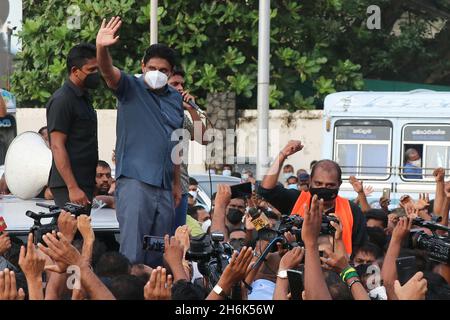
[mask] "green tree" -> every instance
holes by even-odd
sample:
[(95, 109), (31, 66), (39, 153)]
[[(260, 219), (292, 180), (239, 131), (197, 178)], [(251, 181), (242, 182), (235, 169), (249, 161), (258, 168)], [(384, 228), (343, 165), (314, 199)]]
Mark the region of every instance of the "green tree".
[[(326, 95), (338, 91), (364, 89), (363, 76), (367, 78), (435, 83), (445, 83), (449, 74), (449, 23), (442, 22), (434, 37), (426, 36), (431, 24), (444, 21), (445, 14), (450, 15), (450, 8), (445, 0), (404, 1), (400, 0), (377, 0), (382, 12), (382, 30), (370, 30), (366, 27), (367, 9), (373, 0), (308, 0), (302, 1), (278, 0), (271, 3), (271, 74), (270, 107), (292, 110), (320, 108)], [(140, 59), (149, 42), (149, 0), (143, 0), (51, 0), (47, 1), (23, 0), (25, 19), (22, 32), (23, 50), (18, 57), (12, 82), (21, 106), (43, 106), (53, 91), (61, 85), (67, 75), (65, 68), (65, 55), (74, 44), (84, 41), (93, 43), (102, 18), (120, 15), (124, 21), (120, 34), (121, 43), (112, 50), (114, 63), (126, 72), (135, 73), (140, 72)], [(168, 44), (177, 50), (186, 73), (189, 90), (202, 100), (208, 92), (235, 91), (240, 107), (256, 107), (258, 19), (258, 0), (177, 0), (159, 0), (159, 41)], [(67, 24), (69, 4), (79, 6), (81, 13), (81, 29), (68, 29)], [(109, 90), (99, 90), (94, 97), (97, 108), (112, 108), (116, 103)], [(401, 20), (396, 35), (391, 31)]]

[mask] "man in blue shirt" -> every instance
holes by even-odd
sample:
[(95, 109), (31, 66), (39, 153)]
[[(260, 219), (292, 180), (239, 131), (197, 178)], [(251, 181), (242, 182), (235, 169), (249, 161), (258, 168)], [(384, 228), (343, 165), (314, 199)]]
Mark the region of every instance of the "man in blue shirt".
[(97, 52), (99, 68), (108, 86), (112, 89), (118, 100), (116, 155), (116, 209), (120, 230), (120, 251), (133, 263), (144, 263), (152, 267), (162, 264), (162, 253), (143, 250), (143, 235), (162, 236), (171, 232), (174, 216), (174, 210), (181, 198), (180, 173), (180, 166), (175, 164), (172, 155), (175, 146), (178, 141), (174, 131), (182, 128), (183, 118), (182, 97), (176, 90), (166, 84), (175, 64), (175, 54), (169, 47), (159, 44), (152, 45), (146, 50), (142, 63), (142, 76), (138, 78), (132, 75), (128, 75), (114, 67), (107, 48), (117, 43), (119, 37), (115, 35), (121, 25), (120, 17), (114, 17), (107, 23), (104, 19), (97, 36)]

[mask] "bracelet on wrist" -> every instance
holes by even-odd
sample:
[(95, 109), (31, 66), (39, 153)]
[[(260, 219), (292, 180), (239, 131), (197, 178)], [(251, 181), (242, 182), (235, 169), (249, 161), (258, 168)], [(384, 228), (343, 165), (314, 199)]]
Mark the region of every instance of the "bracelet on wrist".
[(349, 266), (343, 270), (340, 274), (341, 279), (345, 282), (349, 279), (353, 277), (355, 277), (359, 278), (359, 276), (357, 272), (353, 267)]
[(348, 284), (348, 287), (351, 291), (352, 286), (356, 283), (361, 283), (361, 282), (358, 278), (353, 280), (352, 280), (350, 284)]

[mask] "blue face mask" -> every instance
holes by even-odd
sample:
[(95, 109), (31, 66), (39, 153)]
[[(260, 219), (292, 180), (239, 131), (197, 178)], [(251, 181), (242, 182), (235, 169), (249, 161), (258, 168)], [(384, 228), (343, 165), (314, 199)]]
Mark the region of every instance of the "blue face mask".
[(298, 190), (298, 185), (296, 184), (289, 184), (287, 187), (287, 189), (291, 189)]

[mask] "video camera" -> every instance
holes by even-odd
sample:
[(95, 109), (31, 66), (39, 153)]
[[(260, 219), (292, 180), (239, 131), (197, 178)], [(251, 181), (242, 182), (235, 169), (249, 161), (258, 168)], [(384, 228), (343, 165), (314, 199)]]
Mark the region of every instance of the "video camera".
[[(227, 243), (222, 243), (224, 240), (224, 235), (221, 233), (212, 233), (211, 235), (205, 234), (192, 238), (190, 242), (190, 248), (187, 252), (185, 258), (190, 261), (197, 262), (199, 271), (208, 281), (208, 288), (206, 289), (212, 290), (217, 283), (221, 275), (228, 264), (233, 252), (233, 248)], [(164, 251), (164, 238), (160, 237), (145, 235), (143, 243), (143, 249), (163, 253)]]
[[(276, 252), (277, 248), (276, 244), (281, 243), (283, 249), (291, 249), (297, 246), (305, 246), (301, 238), (301, 232), (304, 219), (297, 215), (291, 215), (289, 216), (283, 216), (280, 221), (277, 222), (275, 228), (270, 228), (270, 225), (266, 225), (265, 227), (258, 230), (258, 239), (269, 241), (269, 243), (264, 251), (251, 269), (256, 270), (265, 259), (270, 252)], [(336, 230), (331, 224), (332, 221), (338, 223), (338, 219), (332, 216), (322, 215), (322, 218), (320, 235), (334, 235)], [(287, 241), (284, 235), (285, 232), (290, 232), (295, 236), (296, 240), (290, 243)]]
[[(412, 220), (412, 224), (421, 227), (429, 229), (432, 233), (432, 235), (428, 234), (423, 230), (417, 230), (411, 231), (409, 243), (411, 248), (416, 249), (420, 249), (426, 251), (430, 259), (439, 262), (439, 263), (450, 264), (450, 228), (440, 224), (441, 218), (439, 217), (428, 221), (418, 217)], [(436, 231), (442, 231), (447, 232), (446, 236), (437, 235)]]
[[(258, 239), (265, 240), (270, 242), (274, 239), (278, 237), (280, 242), (285, 249), (290, 249), (295, 246), (303, 246), (304, 244), (301, 238), (301, 232), (303, 224), (304, 219), (297, 215), (292, 215), (290, 216), (283, 216), (276, 224), (274, 228), (270, 228), (270, 225), (266, 225), (266, 226), (258, 231)], [(332, 216), (323, 215), (322, 219), (320, 235), (334, 235), (336, 230), (331, 224), (332, 221), (338, 223), (338, 219)], [(287, 242), (284, 236), (284, 232), (289, 232), (293, 234), (296, 239), (296, 243), (287, 243)], [(271, 246), (271, 253), (277, 250), (276, 246)]]
[[(30, 232), (33, 233), (34, 244), (43, 243), (42, 236), (53, 231), (57, 231), (57, 220), (62, 210), (66, 211), (77, 217), (82, 214), (89, 215), (85, 207), (76, 204), (70, 203), (66, 203), (62, 209), (54, 205), (50, 205), (43, 203), (36, 203), (37, 206), (46, 208), (50, 211), (47, 213), (40, 212), (38, 213), (28, 210), (26, 213), (26, 215), (34, 220), (34, 225), (30, 228)], [(42, 224), (40, 220), (44, 218), (53, 218), (51, 222), (47, 224)]]

